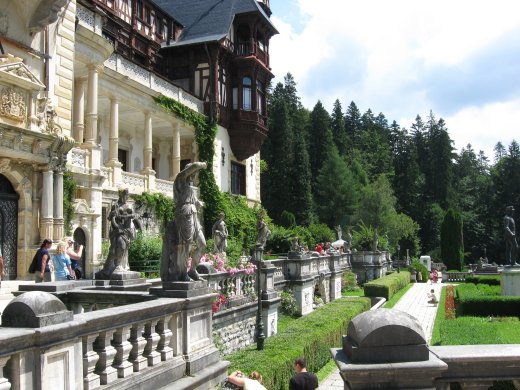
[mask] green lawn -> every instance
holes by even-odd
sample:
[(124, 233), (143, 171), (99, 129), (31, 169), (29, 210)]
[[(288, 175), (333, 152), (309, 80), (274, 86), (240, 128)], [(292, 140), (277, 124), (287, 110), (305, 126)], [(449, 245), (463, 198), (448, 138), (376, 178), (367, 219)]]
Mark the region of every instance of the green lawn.
[(431, 345), (457, 345), (492, 344), (516, 344), (520, 343), (520, 321), (518, 317), (481, 317), (465, 316), (450, 320), (445, 319), (444, 303), (446, 294), (444, 286), (441, 293), (439, 306), (432, 334), (432, 338)]

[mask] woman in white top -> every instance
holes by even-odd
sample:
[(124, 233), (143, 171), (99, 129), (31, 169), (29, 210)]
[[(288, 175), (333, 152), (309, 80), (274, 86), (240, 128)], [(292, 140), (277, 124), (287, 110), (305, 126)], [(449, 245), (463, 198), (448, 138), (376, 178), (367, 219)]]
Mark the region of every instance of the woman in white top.
[(247, 379), (241, 371), (235, 371), (228, 376), (228, 381), (238, 386), (240, 386), (245, 390), (266, 390), (266, 388), (261, 384), (262, 378), (261, 374), (254, 370)]

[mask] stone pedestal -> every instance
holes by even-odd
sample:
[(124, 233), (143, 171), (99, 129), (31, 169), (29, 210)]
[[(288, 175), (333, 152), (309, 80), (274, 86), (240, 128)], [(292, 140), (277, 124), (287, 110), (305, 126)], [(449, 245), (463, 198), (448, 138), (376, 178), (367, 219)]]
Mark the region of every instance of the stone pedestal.
[(260, 280), (262, 293), (261, 292), (262, 318), (265, 336), (268, 337), (275, 335), (277, 332), (278, 306), (280, 305), (281, 299), (274, 288), (274, 274), (276, 270), (275, 266), (269, 263), (264, 262), (263, 266), (260, 270), (261, 274)]
[(297, 302), (298, 307), (298, 311), (300, 315), (305, 315), (313, 311), (314, 285), (314, 279), (304, 280), (295, 282), (294, 289), (294, 296)]
[(520, 266), (505, 266), (501, 274), (501, 291), (502, 295), (513, 296), (520, 296)]
[[(146, 279), (141, 278), (139, 272), (131, 271), (120, 271), (116, 269), (111, 275), (109, 279), (96, 279), (95, 282), (96, 287), (99, 288), (114, 290), (119, 291), (147, 291), (151, 285), (151, 283), (146, 282)], [(102, 276), (99, 273), (95, 276)]]
[(345, 389), (359, 390), (364, 389), (436, 389), (435, 381), (449, 366), (429, 351), (421, 325), (414, 317), (398, 310), (388, 309), (380, 309), (363, 313), (355, 317), (350, 323), (343, 341), (343, 349), (331, 349), (331, 353), (340, 370), (340, 374), (345, 383)]
[(149, 293), (160, 297), (177, 298), (191, 298), (200, 296), (210, 294), (210, 289), (207, 284), (207, 281), (200, 280), (202, 281), (183, 282), (179, 281), (171, 282), (162, 282), (162, 288), (150, 288)]

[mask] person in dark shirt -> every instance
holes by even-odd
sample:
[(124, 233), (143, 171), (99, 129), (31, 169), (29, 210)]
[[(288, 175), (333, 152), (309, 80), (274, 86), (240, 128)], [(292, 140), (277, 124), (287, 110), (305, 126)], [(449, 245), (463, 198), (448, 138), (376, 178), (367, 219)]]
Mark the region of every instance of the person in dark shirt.
[(49, 239), (45, 239), (37, 253), (37, 263), (35, 273), (35, 283), (47, 282), (51, 281), (50, 256), (48, 251), (52, 246), (53, 242)]
[(289, 386), (289, 390), (313, 390), (318, 388), (318, 380), (315, 374), (307, 371), (305, 361), (302, 357), (295, 360), (294, 365), (296, 372), (296, 374), (291, 378)]

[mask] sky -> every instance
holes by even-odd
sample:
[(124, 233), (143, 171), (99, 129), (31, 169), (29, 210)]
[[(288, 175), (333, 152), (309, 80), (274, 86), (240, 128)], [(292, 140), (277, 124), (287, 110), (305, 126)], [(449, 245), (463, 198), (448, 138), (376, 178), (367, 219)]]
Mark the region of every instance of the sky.
[(510, 0), (270, 0), (271, 18), (279, 33), (270, 40), (270, 64), (275, 75), (273, 83), (282, 82), (288, 71), (294, 76), (303, 106), (311, 110), (319, 99), (330, 113), (335, 100), (339, 99), (344, 111), (353, 100), (362, 114), (370, 108), (375, 116), (382, 112), (390, 124), (395, 121), (408, 130), (418, 114), (425, 120), (432, 111), (436, 119), (443, 118), (457, 150), (470, 143), (477, 154), (481, 149), (492, 163), (494, 155), (493, 148), (499, 140), (507, 148), (513, 139), (520, 140), (520, 0)]

